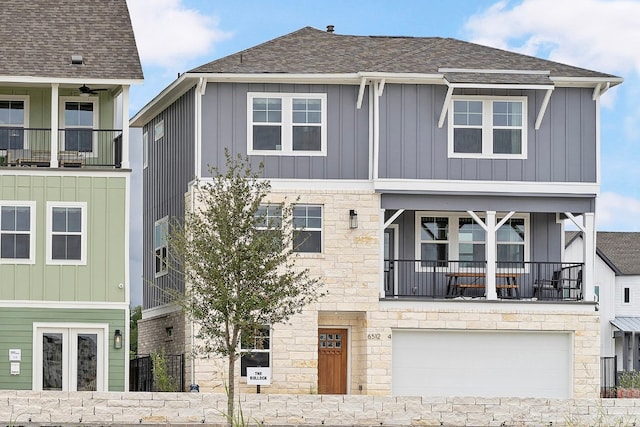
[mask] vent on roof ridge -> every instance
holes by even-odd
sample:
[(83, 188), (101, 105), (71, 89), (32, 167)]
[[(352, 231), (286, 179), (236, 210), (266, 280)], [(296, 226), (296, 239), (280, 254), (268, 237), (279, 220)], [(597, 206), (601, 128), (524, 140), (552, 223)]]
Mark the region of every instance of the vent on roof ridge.
[(83, 57), (82, 55), (71, 55), (71, 64), (74, 65), (82, 65), (84, 64)]
[(333, 25), (327, 25), (326, 30), (327, 33), (334, 33), (335, 26)]

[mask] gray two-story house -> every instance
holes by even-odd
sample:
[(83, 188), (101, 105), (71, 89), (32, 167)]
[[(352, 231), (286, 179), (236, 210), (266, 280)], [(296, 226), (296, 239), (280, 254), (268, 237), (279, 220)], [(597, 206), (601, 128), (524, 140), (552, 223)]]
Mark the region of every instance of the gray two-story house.
[[(599, 386), (599, 321), (594, 300), (595, 204), (599, 188), (599, 99), (609, 88), (622, 82), (619, 77), (448, 38), (347, 36), (336, 34), (330, 26), (326, 32), (308, 27), (185, 72), (132, 118), (132, 126), (143, 127), (145, 154), (144, 185), (145, 281), (143, 319), (140, 323), (140, 352), (164, 347), (170, 352), (190, 352), (194, 328), (168, 300), (163, 289), (185, 286), (167, 268), (166, 226), (168, 218), (196, 209), (197, 182), (210, 179), (209, 165), (224, 169), (224, 149), (247, 156), (255, 165), (264, 162), (264, 176), (273, 185), (268, 204), (295, 202), (293, 232), (297, 263), (321, 278), (328, 295), (285, 325), (266, 325), (269, 345), (239, 362), (242, 377), (248, 366), (270, 367), (270, 385), (262, 388), (268, 393), (302, 393), (567, 397), (597, 396)], [(198, 383), (201, 390), (216, 388), (225, 380), (215, 358), (188, 361), (187, 383)], [(563, 223), (572, 220), (585, 236), (582, 262), (563, 262)]]

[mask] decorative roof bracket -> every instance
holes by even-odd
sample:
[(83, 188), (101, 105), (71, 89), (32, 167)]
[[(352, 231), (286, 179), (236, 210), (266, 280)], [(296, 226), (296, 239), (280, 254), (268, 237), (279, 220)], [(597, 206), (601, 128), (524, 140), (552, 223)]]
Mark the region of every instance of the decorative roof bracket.
[(547, 89), (547, 90), (536, 119), (535, 126), (535, 130), (539, 130), (542, 121), (548, 105), (551, 95), (553, 91), (553, 88), (552, 88)]

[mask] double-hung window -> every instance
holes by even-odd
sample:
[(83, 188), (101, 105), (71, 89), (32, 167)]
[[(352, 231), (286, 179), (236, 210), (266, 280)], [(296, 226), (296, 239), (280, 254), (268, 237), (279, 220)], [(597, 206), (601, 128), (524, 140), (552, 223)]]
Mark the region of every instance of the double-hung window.
[(271, 229), (276, 228), (280, 228), (282, 221), (282, 206), (278, 204), (265, 204), (258, 207), (254, 216), (255, 220), (255, 225), (256, 229), (261, 230)]
[(296, 204), (293, 210), (293, 249), (295, 252), (312, 253), (322, 253), (322, 206), (318, 205), (308, 205)]
[(454, 96), (451, 104), (449, 126), (449, 156), (463, 158), (525, 158), (527, 143), (526, 111), (527, 97), (489, 97), (467, 96)]
[(154, 238), (155, 260), (155, 277), (166, 275), (168, 272), (168, 242), (167, 238), (168, 232), (168, 217), (165, 217), (155, 222), (154, 227)]
[(87, 231), (87, 208), (86, 203), (80, 202), (47, 202), (47, 232), (48, 236), (47, 247), (47, 262), (50, 264), (72, 264), (77, 265), (86, 263)]
[(20, 150), (25, 148), (25, 132), (24, 130), (27, 126), (27, 118), (28, 97), (23, 96), (3, 95), (0, 98), (0, 150), (15, 149)]
[(34, 263), (35, 259), (34, 255), (35, 251), (35, 202), (20, 202), (12, 201), (10, 202), (0, 202), (0, 263)]
[(241, 377), (247, 377), (247, 367), (270, 367), (270, 327), (266, 325), (248, 333), (242, 334), (241, 343), (241, 353), (245, 353), (241, 355)]
[(247, 137), (248, 145), (247, 150), (248, 154), (267, 155), (294, 155), (315, 156), (326, 155), (327, 126), (326, 119), (326, 94), (301, 94), (259, 93), (249, 92), (248, 97), (248, 122)]
[[(446, 213), (416, 212), (416, 259), (421, 261), (418, 270), (435, 267), (447, 267), (480, 269), (485, 267), (487, 250), (486, 243), (487, 238), (485, 230), (469, 216), (464, 214)], [(528, 215), (514, 215), (496, 230), (496, 259), (498, 268), (524, 268), (524, 264), (528, 257)], [(502, 219), (498, 216), (495, 220), (499, 223)], [(485, 222), (484, 217), (479, 218)]]
[(97, 155), (97, 140), (94, 129), (98, 128), (98, 104), (97, 97), (61, 97), (61, 108), (62, 112), (61, 121), (61, 125), (64, 132), (64, 150), (69, 151), (75, 151), (89, 155)]

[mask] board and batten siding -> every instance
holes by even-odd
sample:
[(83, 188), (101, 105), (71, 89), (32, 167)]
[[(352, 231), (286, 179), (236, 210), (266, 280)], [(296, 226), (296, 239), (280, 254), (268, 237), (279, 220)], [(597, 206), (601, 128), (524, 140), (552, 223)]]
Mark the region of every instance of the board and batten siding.
[[(184, 285), (179, 277), (171, 273), (155, 279), (154, 226), (155, 221), (167, 217), (172, 218), (183, 217), (185, 211), (184, 198), (189, 182), (195, 178), (194, 168), (195, 158), (195, 88), (192, 88), (151, 121), (145, 125), (143, 131), (148, 133), (148, 165), (143, 171), (144, 200), (143, 215), (143, 293), (144, 309), (148, 309), (168, 303), (170, 299), (166, 289), (182, 290)], [(155, 124), (164, 121), (164, 136), (156, 141), (154, 133)]]
[(534, 129), (534, 124), (545, 94), (545, 90), (456, 90), (455, 95), (528, 96), (527, 115), (527, 159), (465, 159), (448, 157), (448, 115), (441, 129), (437, 126), (446, 93), (446, 87), (430, 85), (387, 84), (380, 100), (380, 149), (379, 178), (503, 181), (554, 182), (595, 182), (597, 177), (596, 162), (596, 104), (592, 99), (592, 89), (556, 88), (553, 93), (539, 131)]
[[(3, 284), (0, 288), (0, 300), (75, 301), (110, 302), (126, 302), (126, 290), (118, 288), (120, 283), (125, 283), (127, 262), (124, 251), (125, 245), (125, 210), (127, 177), (87, 176), (3, 175), (0, 181), (0, 201), (35, 201), (35, 264), (0, 264), (0, 276)], [(46, 246), (48, 238), (46, 230), (47, 202), (85, 202), (87, 207), (87, 230), (83, 238), (87, 239), (86, 265), (49, 265), (46, 261)]]
[(224, 170), (225, 164), (224, 151), (227, 147), (232, 154), (247, 155), (247, 92), (284, 93), (325, 93), (327, 97), (327, 156), (267, 156), (251, 155), (251, 162), (256, 167), (261, 161), (264, 165), (264, 177), (269, 178), (298, 179), (368, 179), (369, 162), (368, 97), (365, 93), (361, 110), (356, 108), (359, 87), (346, 85), (256, 84), (224, 83), (209, 83), (202, 101), (202, 159), (201, 166), (203, 176), (210, 176), (208, 165)]
[[(124, 391), (124, 376), (125, 360), (128, 360), (129, 351), (123, 347), (117, 350), (113, 348), (113, 334), (116, 329), (124, 331), (126, 326), (126, 310), (102, 309), (75, 309), (9, 308), (5, 307), (0, 310), (0, 352), (3, 356), (0, 360), (0, 389), (21, 390), (32, 390), (33, 362), (33, 323), (65, 323), (82, 324), (89, 328), (91, 324), (109, 324), (108, 339), (109, 364), (108, 391)], [(10, 375), (9, 349), (21, 349), (20, 375)]]

